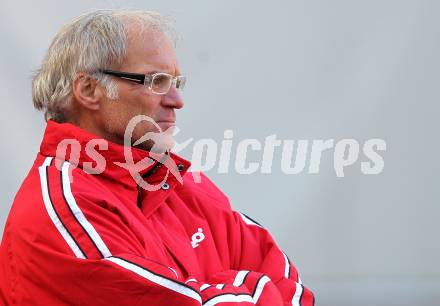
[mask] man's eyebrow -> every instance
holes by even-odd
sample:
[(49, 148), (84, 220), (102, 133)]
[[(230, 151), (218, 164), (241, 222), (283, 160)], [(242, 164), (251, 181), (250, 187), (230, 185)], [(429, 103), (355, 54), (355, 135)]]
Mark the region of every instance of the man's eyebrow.
[(178, 71), (177, 67), (169, 66), (155, 65), (148, 66), (150, 65), (146, 65), (143, 70), (145, 74), (160, 73), (167, 73), (173, 75)]
[(152, 74), (162, 72), (164, 71), (154, 70), (152, 70), (150, 71), (145, 72), (145, 74)]
[(169, 72), (171, 71), (163, 70), (153, 70), (151, 71), (145, 72), (145, 74), (149, 74), (148, 75), (156, 73), (165, 73), (175, 76), (180, 76), (181, 74), (182, 73), (176, 74)]

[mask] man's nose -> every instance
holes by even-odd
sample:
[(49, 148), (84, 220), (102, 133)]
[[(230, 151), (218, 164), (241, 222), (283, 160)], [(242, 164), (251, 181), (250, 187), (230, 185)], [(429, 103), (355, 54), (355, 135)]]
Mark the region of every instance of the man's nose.
[(176, 87), (172, 86), (168, 92), (168, 93), (164, 95), (163, 102), (164, 106), (172, 107), (177, 109), (181, 109), (184, 105), (184, 103), (182, 95), (180, 91)]

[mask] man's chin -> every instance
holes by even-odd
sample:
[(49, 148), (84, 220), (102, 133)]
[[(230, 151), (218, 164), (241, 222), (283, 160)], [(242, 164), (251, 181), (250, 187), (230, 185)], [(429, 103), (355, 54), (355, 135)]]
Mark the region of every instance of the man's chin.
[(158, 154), (162, 154), (166, 152), (171, 150), (175, 144), (175, 140), (173, 136), (171, 135), (166, 134), (162, 133), (153, 133), (158, 135), (151, 137), (149, 137), (151, 138), (138, 144), (132, 146), (142, 150), (143, 150)]
[(160, 127), (161, 131), (168, 131), (169, 129), (174, 130), (176, 125), (175, 122), (157, 122), (157, 125)]

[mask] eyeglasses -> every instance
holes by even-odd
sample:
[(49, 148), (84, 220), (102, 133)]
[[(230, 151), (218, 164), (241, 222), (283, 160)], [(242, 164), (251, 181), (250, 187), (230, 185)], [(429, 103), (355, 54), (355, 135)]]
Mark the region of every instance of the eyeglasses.
[(178, 89), (182, 90), (184, 88), (186, 81), (186, 76), (174, 76), (167, 73), (160, 72), (149, 74), (141, 74), (108, 70), (100, 70), (100, 72), (105, 74), (114, 76), (123, 79), (147, 86), (154, 94), (161, 95), (167, 94), (171, 87), (174, 86)]

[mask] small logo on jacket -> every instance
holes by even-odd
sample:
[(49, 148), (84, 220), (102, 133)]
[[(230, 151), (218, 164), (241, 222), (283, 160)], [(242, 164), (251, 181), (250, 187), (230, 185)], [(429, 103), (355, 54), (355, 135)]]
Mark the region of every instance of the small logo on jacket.
[(191, 240), (191, 244), (193, 248), (195, 248), (199, 246), (199, 242), (200, 244), (205, 238), (205, 234), (204, 236), (203, 230), (202, 228), (198, 228), (198, 231), (192, 235)]

